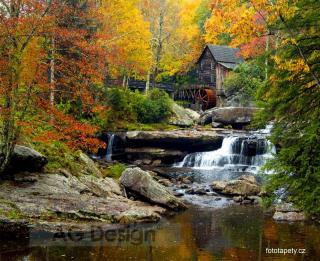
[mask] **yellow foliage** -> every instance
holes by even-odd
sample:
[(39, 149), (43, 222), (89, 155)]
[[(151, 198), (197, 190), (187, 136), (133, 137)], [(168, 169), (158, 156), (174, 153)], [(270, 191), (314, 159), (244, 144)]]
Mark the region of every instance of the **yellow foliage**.
[(139, 1), (135, 0), (103, 0), (100, 9), (102, 16), (103, 27), (102, 32), (103, 39), (101, 43), (106, 49), (108, 53), (107, 59), (109, 64), (109, 73), (114, 76), (125, 75), (129, 76), (136, 73), (141, 74), (146, 74), (151, 65), (151, 52), (149, 42), (150, 44), (151, 35), (149, 29), (149, 24), (145, 21), (141, 12), (138, 7)]
[(173, 75), (179, 72), (186, 72), (195, 62), (198, 57), (200, 52), (202, 49), (202, 44), (201, 33), (195, 18), (196, 11), (201, 1), (199, 0), (182, 0), (178, 2), (170, 0), (169, 3), (169, 8), (176, 11), (171, 13), (167, 19), (169, 19), (169, 24), (175, 24), (176, 26), (171, 28), (170, 38), (164, 47), (164, 54), (161, 61), (161, 69), (168, 75)]
[(302, 58), (292, 59), (288, 60), (284, 60), (277, 56), (273, 56), (273, 60), (274, 60), (277, 66), (280, 70), (286, 70), (292, 72), (292, 79), (296, 75), (304, 73), (308, 73), (310, 72), (310, 68), (309, 67)]
[[(252, 4), (238, 0), (222, 0), (213, 4), (212, 15), (206, 24), (206, 31), (205, 40), (209, 43), (219, 44), (221, 40), (219, 38), (221, 34), (229, 34), (232, 38), (230, 45), (236, 47), (249, 42), (262, 35), (266, 35), (266, 28), (263, 22), (265, 11), (262, 8), (261, 13), (257, 12), (257, 8), (255, 4), (255, 0), (251, 1)], [(262, 2), (258, 0), (257, 2), (261, 8)]]

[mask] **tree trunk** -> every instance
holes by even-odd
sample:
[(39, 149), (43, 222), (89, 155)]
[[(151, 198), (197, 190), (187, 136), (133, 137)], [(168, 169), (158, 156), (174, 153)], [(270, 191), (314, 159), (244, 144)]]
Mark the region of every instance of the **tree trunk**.
[(7, 93), (5, 104), (5, 109), (6, 111), (3, 116), (3, 124), (1, 136), (0, 159), (0, 173), (3, 173), (5, 169), (6, 169), (13, 151), (15, 139), (15, 135), (14, 121), (12, 113), (12, 102), (11, 95)]
[(1, 132), (0, 159), (0, 173), (3, 173), (7, 167), (13, 151), (16, 140), (16, 134), (17, 130), (15, 124), (15, 113), (16, 109), (15, 98), (17, 94), (19, 87), (21, 67), (21, 62), (17, 53), (9, 58), (11, 64), (11, 68), (14, 68), (10, 73), (8, 85), (11, 87), (6, 89), (5, 98), (4, 108), (2, 118), (3, 116), (3, 124)]
[(268, 80), (268, 64), (269, 48), (269, 43), (270, 41), (269, 30), (266, 37), (266, 45), (265, 52), (266, 50), (265, 66), (265, 79)]
[(146, 84), (145, 93), (146, 95), (149, 91), (150, 87), (150, 71), (148, 71)]
[(54, 58), (55, 52), (55, 41), (53, 37), (52, 38), (51, 42), (51, 46), (50, 61), (49, 83), (50, 85), (50, 106), (53, 107), (55, 102), (55, 62)]
[(155, 88), (156, 86), (156, 80), (159, 70), (161, 60), (163, 45), (163, 35), (164, 25), (165, 7), (165, 3), (163, 2), (161, 7), (160, 9), (158, 29), (158, 33), (156, 46), (155, 61), (155, 65), (154, 69), (152, 87)]
[(123, 79), (122, 87), (125, 88), (126, 84), (126, 74), (125, 76), (124, 74)]

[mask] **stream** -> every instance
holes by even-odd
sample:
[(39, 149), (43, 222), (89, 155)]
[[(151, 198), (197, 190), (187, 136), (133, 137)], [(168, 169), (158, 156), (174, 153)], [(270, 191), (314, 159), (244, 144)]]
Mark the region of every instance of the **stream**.
[[(320, 254), (319, 239), (320, 228), (314, 224), (300, 223), (278, 223), (272, 220), (270, 216), (265, 216), (260, 207), (233, 205), (223, 208), (192, 208), (178, 215), (167, 219), (163, 219), (160, 223), (151, 225), (142, 225), (118, 230), (101, 237), (98, 232), (93, 239), (90, 233), (85, 239), (77, 235), (61, 239), (54, 238), (41, 234), (33, 235), (29, 238), (10, 240), (0, 239), (0, 260), (120, 260), (218, 260), (242, 260), (246, 261), (269, 260), (319, 260)], [(289, 255), (266, 253), (266, 248), (286, 248), (305, 249), (305, 254)]]
[(273, 126), (269, 125), (264, 129), (249, 132), (243, 135), (231, 135), (224, 138), (222, 144), (221, 148), (213, 151), (203, 152), (197, 152), (186, 155), (184, 159), (179, 163), (174, 164), (170, 171), (173, 172), (186, 169), (186, 176), (190, 176), (193, 181), (192, 187), (196, 189), (203, 188), (207, 193), (201, 196), (188, 193), (189, 188), (185, 189), (178, 185), (174, 186), (173, 190), (182, 194), (182, 198), (191, 204), (203, 207), (214, 207), (218, 208), (230, 205), (233, 201), (227, 197), (212, 198), (213, 192), (210, 185), (213, 181), (227, 181), (234, 180), (244, 175), (254, 176), (258, 181), (262, 181), (263, 177), (259, 172), (262, 166), (266, 163), (268, 159), (271, 159), (276, 152), (276, 148), (267, 138)]
[[(193, 182), (192, 186), (199, 185), (208, 189), (208, 195), (190, 195), (182, 188), (177, 185), (170, 189), (183, 192), (182, 199), (191, 203), (191, 207), (186, 211), (170, 217), (166, 217), (156, 224), (144, 224), (127, 226), (105, 231), (98, 227), (92, 227), (92, 231), (84, 234), (75, 231), (59, 234), (30, 233), (28, 238), (6, 239), (0, 232), (0, 260), (119, 260), (211, 260), (309, 260), (320, 260), (320, 226), (314, 223), (302, 222), (291, 223), (274, 221), (271, 214), (264, 213), (260, 206), (235, 204), (229, 197), (222, 197), (217, 200), (213, 200), (209, 184), (213, 181), (234, 179), (242, 175), (253, 175), (259, 180), (259, 171), (264, 164), (277, 150), (266, 138), (271, 128), (257, 132), (252, 132), (245, 136), (231, 136), (224, 138), (221, 148), (215, 151), (203, 152), (197, 152), (189, 154), (181, 161), (168, 169), (174, 177), (182, 173), (192, 178)], [(271, 249), (295, 249), (302, 253), (292, 254), (279, 254), (267, 252)], [(106, 158), (110, 161), (112, 151), (108, 149)], [(110, 136), (112, 142), (114, 136)]]

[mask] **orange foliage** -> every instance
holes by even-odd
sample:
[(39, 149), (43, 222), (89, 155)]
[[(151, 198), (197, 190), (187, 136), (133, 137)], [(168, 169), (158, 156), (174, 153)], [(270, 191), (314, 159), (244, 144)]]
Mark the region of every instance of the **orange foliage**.
[[(82, 112), (90, 112), (89, 108), (94, 106), (94, 95), (91, 86), (102, 84), (106, 73), (105, 51), (99, 43), (99, 36), (96, 29), (100, 22), (96, 1), (86, 1), (85, 7), (81, 1), (73, 3), (60, 1), (47, 1), (25, 0), (14, 2), (4, 0), (0, 12), (0, 100), (0, 114), (2, 122), (6, 125), (6, 137), (9, 143), (18, 141), (20, 133), (33, 137), (32, 128), (41, 125), (49, 129), (40, 134), (36, 139), (46, 142), (57, 140), (66, 142), (70, 147), (92, 150), (105, 145), (94, 138), (97, 128), (76, 120), (72, 113), (81, 116), (77, 111), (73, 111), (69, 114), (64, 114), (49, 102), (49, 95), (53, 90), (55, 95), (55, 101), (70, 102), (79, 102), (81, 108), (76, 108)], [(54, 90), (49, 80), (48, 71), (54, 68)], [(55, 52), (52, 58), (52, 48)], [(27, 121), (32, 118), (32, 122)], [(53, 59), (54, 64), (50, 63)]]
[[(95, 135), (98, 130), (98, 128), (89, 124), (83, 123), (77, 120), (71, 115), (67, 115), (59, 111), (54, 107), (48, 106), (47, 102), (42, 100), (39, 103), (44, 112), (49, 113), (49, 117), (47, 117), (50, 123), (50, 129), (42, 131), (34, 137), (35, 141), (47, 143), (54, 141), (61, 141), (67, 144), (70, 148), (75, 149), (81, 149), (87, 151), (96, 151), (100, 148), (105, 147), (106, 144), (95, 137)], [(54, 120), (50, 121), (51, 116)]]
[(267, 21), (269, 14), (264, 0), (254, 0), (246, 2), (238, 0), (222, 0), (218, 2), (214, 1), (212, 8), (212, 15), (206, 24), (206, 33), (205, 38), (207, 42), (218, 44), (221, 44), (221, 35), (227, 34), (231, 37), (231, 41), (227, 44), (234, 47), (240, 47), (242, 55), (247, 58), (256, 56), (261, 54), (265, 51), (267, 39), (272, 45), (272, 38), (266, 38), (269, 34), (266, 21)]

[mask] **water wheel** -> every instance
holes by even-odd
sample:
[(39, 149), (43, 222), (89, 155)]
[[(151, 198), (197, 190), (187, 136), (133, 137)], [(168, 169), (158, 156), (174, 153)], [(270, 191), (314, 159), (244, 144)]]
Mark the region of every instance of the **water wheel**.
[(202, 89), (196, 90), (195, 95), (195, 100), (202, 105), (202, 109), (205, 110), (209, 109), (216, 106), (216, 93), (215, 91), (211, 89), (205, 88), (206, 89)]

